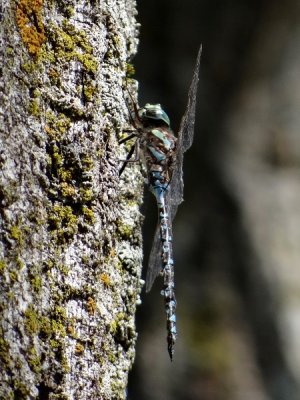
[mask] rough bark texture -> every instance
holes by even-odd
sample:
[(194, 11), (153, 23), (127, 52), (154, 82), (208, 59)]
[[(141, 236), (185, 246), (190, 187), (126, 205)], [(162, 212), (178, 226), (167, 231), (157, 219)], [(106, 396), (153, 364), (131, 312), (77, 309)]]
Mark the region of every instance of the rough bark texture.
[(1, 60), (0, 185), (1, 217), (0, 268), (1, 296), (0, 347), (0, 399), (124, 399), (127, 375), (133, 361), (136, 337), (134, 316), (141, 286), (140, 276), (142, 260), (139, 204), (141, 197), (142, 181), (136, 167), (132, 167), (130, 174), (125, 172), (121, 183), (118, 177), (119, 159), (118, 135), (128, 123), (124, 91), (128, 59), (137, 51), (137, 31), (135, 0), (77, 1), (65, 1), (21, 0), (4, 2), (2, 11)]

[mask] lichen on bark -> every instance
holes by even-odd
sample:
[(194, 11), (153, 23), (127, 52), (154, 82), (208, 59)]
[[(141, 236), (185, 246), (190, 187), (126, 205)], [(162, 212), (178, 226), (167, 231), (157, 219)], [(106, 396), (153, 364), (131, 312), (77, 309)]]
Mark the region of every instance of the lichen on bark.
[(1, 320), (0, 327), (1, 398), (43, 399), (125, 399), (127, 375), (133, 361), (136, 336), (134, 316), (141, 288), (141, 217), (139, 209), (142, 190), (142, 181), (138, 168), (133, 167), (121, 182), (118, 173), (120, 154), (117, 138), (128, 124), (124, 90), (128, 62), (135, 53), (137, 46), (137, 29), (135, 1), (129, 1), (75, 2), (21, 0), (8, 2), (3, 9), (4, 17), (1, 52), (3, 71), (1, 86), (2, 100), (0, 132), (0, 187), (1, 209), (0, 232), (1, 236), (0, 249)]

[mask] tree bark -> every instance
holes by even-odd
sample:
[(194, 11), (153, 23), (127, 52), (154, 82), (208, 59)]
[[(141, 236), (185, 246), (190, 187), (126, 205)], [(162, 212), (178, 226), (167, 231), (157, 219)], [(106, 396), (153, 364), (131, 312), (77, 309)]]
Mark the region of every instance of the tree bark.
[(125, 82), (129, 59), (135, 54), (137, 46), (137, 28), (135, 0), (75, 1), (20, 0), (6, 2), (3, 6), (1, 41), (2, 75), (1, 86), (0, 161), (1, 165), (0, 182), (1, 215), (0, 270), (1, 293), (0, 308), (0, 366), (1, 376), (0, 399), (124, 399), (128, 372), (134, 360), (136, 335), (134, 317), (141, 287), (141, 216), (139, 209), (142, 191), (142, 180), (137, 168), (131, 167), (121, 182), (118, 176), (120, 154), (118, 138), (124, 128), (128, 125)]

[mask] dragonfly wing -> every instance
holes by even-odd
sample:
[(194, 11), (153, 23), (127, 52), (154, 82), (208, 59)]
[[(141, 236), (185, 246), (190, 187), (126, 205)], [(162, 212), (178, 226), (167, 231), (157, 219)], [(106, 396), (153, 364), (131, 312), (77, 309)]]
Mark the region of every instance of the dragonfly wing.
[(201, 58), (202, 46), (200, 46), (197, 57), (192, 80), (189, 90), (188, 97), (188, 102), (185, 113), (182, 118), (179, 130), (178, 139), (181, 143), (180, 144), (183, 153), (190, 148), (193, 141), (194, 131), (195, 114), (196, 106), (196, 99), (199, 76), (200, 58)]
[(193, 141), (196, 105), (196, 99), (199, 76), (200, 58), (201, 58), (202, 46), (200, 46), (197, 57), (192, 81), (189, 90), (187, 107), (181, 121), (177, 141), (177, 149), (175, 165), (169, 191), (167, 195), (168, 204), (171, 204), (170, 211), (172, 221), (176, 214), (178, 206), (183, 200), (183, 177), (182, 169), (184, 153), (189, 149)]
[[(160, 221), (156, 228), (156, 229), (148, 263), (148, 267), (146, 277), (146, 292), (150, 291), (157, 276), (159, 275), (163, 268), (162, 259), (162, 245), (160, 231)], [(169, 233), (172, 238), (172, 233), (171, 212), (170, 207), (168, 201), (168, 189), (165, 194), (166, 198), (166, 206), (168, 218)]]
[(158, 223), (156, 230), (149, 258), (146, 279), (146, 292), (150, 291), (154, 282), (156, 278), (159, 274), (162, 268), (162, 264), (161, 253), (162, 251), (160, 235), (160, 227)]

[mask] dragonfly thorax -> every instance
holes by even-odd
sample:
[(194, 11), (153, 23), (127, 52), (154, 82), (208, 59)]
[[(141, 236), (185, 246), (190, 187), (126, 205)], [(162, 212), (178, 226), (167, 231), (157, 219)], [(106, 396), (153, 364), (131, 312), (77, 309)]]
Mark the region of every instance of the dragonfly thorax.
[(141, 147), (148, 174), (150, 186), (157, 180), (152, 175), (153, 170), (159, 172), (160, 180), (161, 184), (169, 183), (171, 179), (176, 147), (176, 138), (171, 130), (167, 127), (160, 127), (154, 128), (148, 127), (150, 128), (144, 128), (143, 134), (141, 140)]

